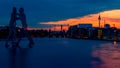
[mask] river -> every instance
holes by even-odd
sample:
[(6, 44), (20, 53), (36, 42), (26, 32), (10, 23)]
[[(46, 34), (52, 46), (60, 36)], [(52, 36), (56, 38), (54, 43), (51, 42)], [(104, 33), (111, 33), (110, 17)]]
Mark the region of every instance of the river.
[(120, 43), (118, 42), (101, 41), (93, 40), (82, 40), (78, 39), (60, 38), (34, 38), (35, 44), (33, 47), (34, 48), (28, 48), (28, 43), (27, 39), (23, 39), (23, 41), (21, 41), (20, 46), (22, 48), (5, 48), (4, 45), (5, 42), (4, 41), (0, 41), (0, 67), (3, 68), (119, 68), (120, 66)]

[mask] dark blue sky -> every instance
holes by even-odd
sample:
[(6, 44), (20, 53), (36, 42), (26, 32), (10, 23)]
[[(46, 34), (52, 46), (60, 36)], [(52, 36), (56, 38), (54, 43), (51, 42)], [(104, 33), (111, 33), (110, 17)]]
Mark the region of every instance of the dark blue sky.
[(44, 27), (47, 25), (40, 25), (37, 23), (42, 22), (55, 21), (68, 19), (69, 18), (74, 18), (84, 16), (86, 15), (95, 13), (107, 10), (118, 9), (120, 9), (120, 0), (110, 0), (112, 1), (108, 0), (0, 0), (0, 8), (1, 6), (0, 15), (0, 25), (8, 25), (10, 17), (10, 14), (13, 6), (15, 6), (19, 9), (21, 6), (24, 7), (26, 15), (27, 15), (27, 22), (30, 27)]

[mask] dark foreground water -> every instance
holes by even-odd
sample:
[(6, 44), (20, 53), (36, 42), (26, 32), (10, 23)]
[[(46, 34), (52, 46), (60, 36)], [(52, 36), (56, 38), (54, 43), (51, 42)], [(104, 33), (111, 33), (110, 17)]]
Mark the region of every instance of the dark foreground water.
[[(116, 43), (105, 41), (85, 40), (68, 39), (56, 38), (55, 38), (34, 38), (35, 42), (35, 44), (33, 48), (28, 48), (28, 44), (27, 46), (28, 41), (25, 39), (20, 43), (21, 47), (22, 48), (18, 48), (14, 49), (10, 48), (6, 49), (4, 46), (4, 41), (0, 41), (0, 68), (119, 68), (120, 66), (120, 49), (119, 45), (120, 43)], [(114, 45), (115, 44), (117, 45)]]

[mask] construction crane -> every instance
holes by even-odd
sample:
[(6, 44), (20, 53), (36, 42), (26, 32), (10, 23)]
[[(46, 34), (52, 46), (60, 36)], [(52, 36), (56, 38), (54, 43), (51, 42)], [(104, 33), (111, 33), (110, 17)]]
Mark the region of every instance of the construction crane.
[(62, 31), (64, 26), (68, 26), (69, 28), (69, 24), (53, 24), (54, 28), (54, 32), (56, 29), (56, 27), (60, 27), (61, 32)]

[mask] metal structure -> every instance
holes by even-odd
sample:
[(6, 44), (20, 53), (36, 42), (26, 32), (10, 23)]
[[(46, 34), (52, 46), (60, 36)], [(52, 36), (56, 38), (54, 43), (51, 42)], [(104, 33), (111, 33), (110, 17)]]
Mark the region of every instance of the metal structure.
[(54, 32), (56, 30), (56, 26), (60, 27), (61, 32), (62, 31), (64, 26), (68, 26), (69, 28), (69, 24), (54, 24)]
[[(26, 16), (24, 12), (24, 8), (20, 8), (19, 11), (19, 13), (17, 13), (17, 11), (16, 7), (13, 7), (13, 11), (12, 11), (9, 25), (9, 34), (5, 44), (6, 47), (9, 47), (8, 43), (10, 39), (12, 42), (11, 44), (14, 46), (12, 47), (17, 46), (17, 48), (22, 37), (22, 34), (23, 32), (28, 39), (29, 41), (29, 46), (32, 47), (30, 46), (34, 44), (33, 40), (29, 34), (28, 33), (26, 20)], [(21, 38), (17, 39), (16, 34), (16, 21), (19, 20), (20, 20), (22, 24), (22, 27), (20, 33), (20, 37)]]

